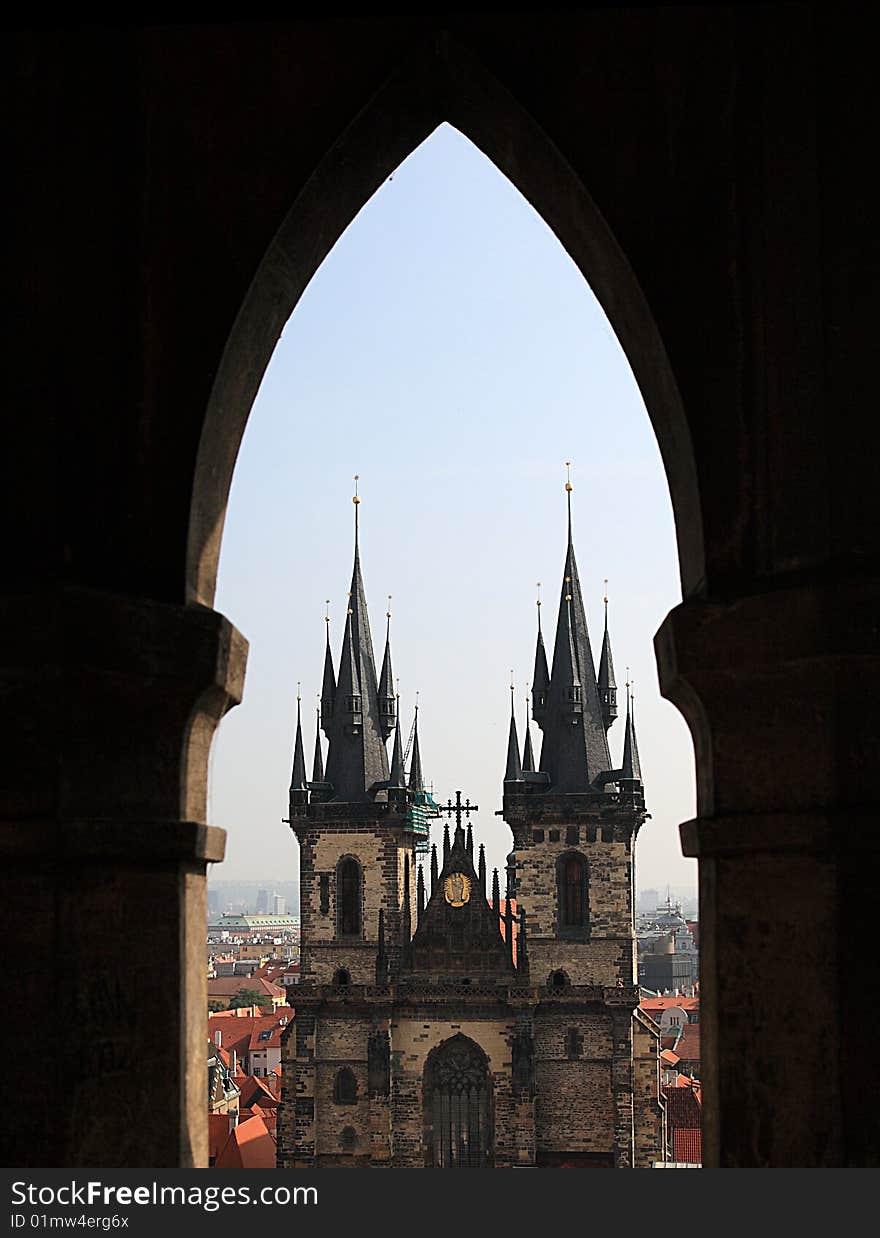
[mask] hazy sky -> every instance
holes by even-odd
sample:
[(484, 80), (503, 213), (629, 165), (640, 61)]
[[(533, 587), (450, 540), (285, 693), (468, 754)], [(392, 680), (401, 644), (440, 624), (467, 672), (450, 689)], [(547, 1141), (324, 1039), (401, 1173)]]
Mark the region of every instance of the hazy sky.
[[(331, 599), (331, 640), (337, 665), (352, 564), (354, 472), (360, 475), (361, 556), (378, 668), (384, 642), (386, 594), (393, 594), (392, 649), (407, 734), (417, 689), (420, 693), (420, 741), (426, 779), (444, 801), (458, 789), (480, 805), (475, 838), (486, 843), (490, 866), (503, 864), (512, 836), (499, 816), (508, 731), (510, 669), (514, 671), (520, 740), (536, 641), (536, 582), (543, 582), (545, 638), (550, 659), (565, 550), (565, 460), (572, 460), (574, 539), (596, 663), (601, 645), (603, 578), (609, 579), (611, 637), (621, 701), (626, 665), (632, 668), (646, 804), (653, 817), (641, 830), (637, 847), (637, 885), (696, 887), (696, 863), (681, 857), (677, 826), (696, 811), (692, 743), (682, 716), (660, 697), (651, 639), (666, 614), (681, 598), (671, 504), (653, 431), (626, 358), (590, 289), (551, 231), (500, 172), (458, 132), (445, 124), (408, 158), (362, 210), (319, 269), (285, 328), (254, 404), (234, 475), (223, 542), (216, 605), (251, 641), (244, 700), (221, 724), (212, 755), (208, 819), (228, 830), (227, 859), (213, 876), (285, 880), (298, 876), (298, 846), (286, 825), (297, 681), (301, 681), (308, 766), (310, 771), (324, 646), (324, 600)], [(608, 736), (613, 759), (619, 763), (623, 741), (623, 713)]]

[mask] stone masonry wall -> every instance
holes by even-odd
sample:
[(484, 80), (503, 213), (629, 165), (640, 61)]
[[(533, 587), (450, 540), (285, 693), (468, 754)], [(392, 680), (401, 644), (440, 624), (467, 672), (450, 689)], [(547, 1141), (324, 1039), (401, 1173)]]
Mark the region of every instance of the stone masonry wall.
[[(375, 976), (375, 947), (378, 937), (378, 916), (380, 908), (384, 910), (386, 941), (389, 955), (394, 958), (398, 954), (405, 854), (410, 855), (410, 897), (413, 920), (415, 916), (416, 875), (412, 840), (400, 830), (374, 822), (338, 825), (322, 821), (298, 826), (301, 874), (300, 883), (302, 951), (301, 976), (317, 983), (331, 983), (336, 970), (342, 967), (349, 971), (353, 983), (373, 983)], [(337, 867), (341, 859), (348, 856), (356, 858), (361, 866), (362, 880), (361, 931), (359, 938), (339, 938), (337, 931)], [(321, 875), (328, 877), (327, 909), (322, 911)]]
[(665, 1130), (664, 1111), (660, 1098), (659, 1034), (650, 1027), (642, 1015), (637, 1012), (633, 1018), (633, 1090), (634, 1164), (635, 1168), (649, 1168), (654, 1161), (663, 1161), (665, 1150)]
[[(538, 1152), (585, 1152), (612, 1155), (614, 1143), (614, 1109), (612, 1091), (612, 1066), (613, 1040), (611, 1015), (602, 1012), (552, 1011), (538, 1011), (534, 1020), (537, 1077), (536, 1138)], [(568, 1058), (568, 1037), (572, 1029), (578, 1034), (580, 1057)]]

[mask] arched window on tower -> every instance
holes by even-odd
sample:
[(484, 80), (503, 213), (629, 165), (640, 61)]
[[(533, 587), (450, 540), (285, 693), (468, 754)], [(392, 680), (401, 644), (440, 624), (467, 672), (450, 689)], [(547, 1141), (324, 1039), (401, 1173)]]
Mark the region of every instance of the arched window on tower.
[(487, 1168), (492, 1166), (493, 1131), (492, 1126), (492, 1084), (485, 1055), (475, 1042), (460, 1034), (437, 1047), (429, 1056), (424, 1072), (423, 1089), (425, 1148), (425, 1166), (431, 1168)]
[(577, 852), (568, 852), (560, 857), (557, 866), (558, 922), (559, 935), (583, 937), (587, 934), (589, 926), (588, 885), (588, 868), (586, 858)]
[(334, 1103), (341, 1105), (357, 1105), (357, 1082), (353, 1072), (349, 1067), (344, 1067), (337, 1072), (334, 1083)]
[(349, 857), (340, 862), (337, 872), (337, 897), (338, 933), (342, 936), (360, 936), (361, 928), (361, 875), (360, 866), (354, 858)]

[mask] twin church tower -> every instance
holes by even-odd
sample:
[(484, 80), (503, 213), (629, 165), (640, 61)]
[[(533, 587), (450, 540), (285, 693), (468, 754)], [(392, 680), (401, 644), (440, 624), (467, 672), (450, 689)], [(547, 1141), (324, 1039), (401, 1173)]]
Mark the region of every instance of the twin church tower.
[[(289, 819), (300, 846), (301, 975), (293, 1018), (282, 1040), (283, 1091), (277, 1126), (278, 1167), (467, 1168), (645, 1166), (662, 1159), (664, 1136), (656, 1026), (639, 1011), (634, 926), (634, 844), (645, 810), (632, 704), (628, 691), (621, 763), (611, 760), (607, 734), (619, 712), (607, 620), (596, 673), (573, 546), (570, 485), (567, 481), (568, 536), (552, 662), (548, 664), (539, 615), (531, 714), (544, 736), (536, 769), (528, 720), (522, 752), (512, 711), (501, 815), (514, 833), (502, 898), (497, 870), (489, 882), (482, 843), (476, 855), (469, 802), (438, 807), (424, 786), (416, 715), (405, 756), (392, 670), (389, 623), (381, 669), (377, 676), (359, 555), (356, 493), (354, 566), (337, 673), (327, 635), (321, 698), (321, 725), (329, 744), (325, 766), (318, 734), (311, 780), (308, 776), (298, 707)], [(441, 853), (433, 846), (427, 866), (427, 818), (448, 812)]]

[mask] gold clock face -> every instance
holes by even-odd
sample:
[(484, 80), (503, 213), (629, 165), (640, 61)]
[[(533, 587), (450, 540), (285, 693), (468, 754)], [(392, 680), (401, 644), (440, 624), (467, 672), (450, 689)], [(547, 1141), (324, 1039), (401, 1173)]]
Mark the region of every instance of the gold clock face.
[(445, 879), (443, 890), (446, 901), (453, 907), (460, 907), (469, 901), (471, 890), (471, 882), (467, 875), (456, 872), (451, 874)]

